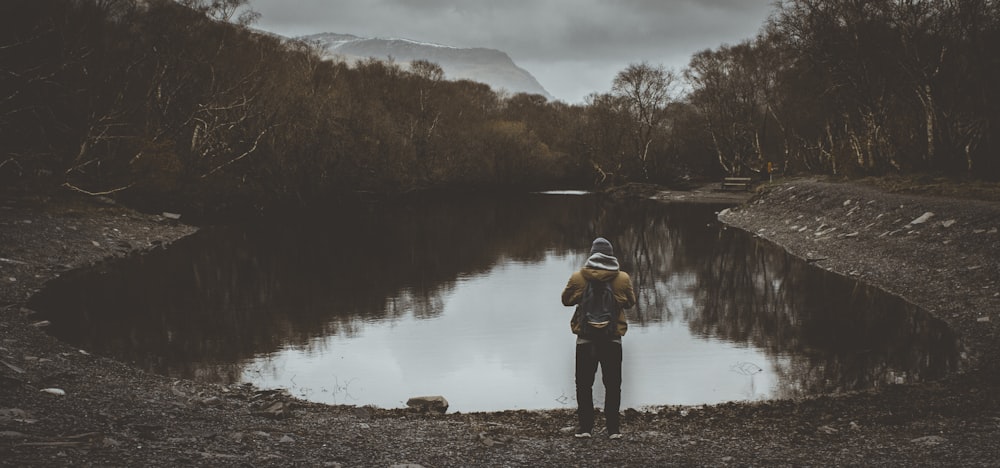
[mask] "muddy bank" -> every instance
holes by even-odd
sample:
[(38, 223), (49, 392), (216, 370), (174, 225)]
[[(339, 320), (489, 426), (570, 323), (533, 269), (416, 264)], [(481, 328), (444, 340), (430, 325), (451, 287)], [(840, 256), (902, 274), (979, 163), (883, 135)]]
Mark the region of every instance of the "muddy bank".
[[(56, 275), (108, 258), (163, 246), (195, 230), (174, 219), (135, 212), (89, 200), (7, 200), (0, 204), (0, 412), (0, 465), (9, 466), (386, 466), (409, 463), (423, 466), (712, 465), (889, 465), (994, 466), (1000, 457), (1000, 406), (996, 365), (997, 296), (998, 205), (944, 197), (914, 197), (887, 193), (857, 183), (836, 184), (804, 180), (773, 185), (749, 203), (721, 214), (725, 222), (773, 241), (827, 269), (854, 276), (905, 297), (947, 321), (962, 335), (969, 357), (963, 373), (937, 383), (889, 386), (877, 391), (793, 401), (689, 407), (664, 407), (646, 412), (625, 411), (625, 440), (613, 441), (601, 436), (582, 441), (570, 437), (575, 415), (568, 410), (429, 415), (400, 410), (321, 405), (297, 400), (280, 392), (262, 392), (246, 386), (222, 386), (167, 379), (74, 348), (50, 338), (23, 305), (31, 294)], [(663, 196), (689, 198), (689, 194)]]

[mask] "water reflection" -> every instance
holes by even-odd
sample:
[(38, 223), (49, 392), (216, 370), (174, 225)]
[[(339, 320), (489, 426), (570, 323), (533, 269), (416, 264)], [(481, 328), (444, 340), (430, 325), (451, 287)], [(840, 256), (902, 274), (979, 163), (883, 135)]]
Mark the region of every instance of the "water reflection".
[(217, 382), (253, 381), (258, 384), (291, 387), (307, 398), (329, 402), (394, 406), (417, 393), (445, 394), (461, 410), (555, 407), (572, 403), (572, 337), (568, 331), (569, 310), (558, 305), (558, 296), (570, 272), (579, 267), (594, 236), (611, 238), (625, 270), (632, 273), (639, 297), (626, 341), (624, 404), (631, 406), (781, 397), (866, 388), (889, 382), (937, 378), (955, 367), (956, 343), (945, 325), (895, 298), (812, 267), (739, 231), (720, 229), (711, 205), (616, 204), (596, 197), (539, 194), (499, 198), (425, 199), (309, 214), (309, 218), (252, 227), (209, 229), (159, 252), (60, 278), (35, 298), (31, 306), (50, 317), (54, 334), (78, 346), (164, 374)]

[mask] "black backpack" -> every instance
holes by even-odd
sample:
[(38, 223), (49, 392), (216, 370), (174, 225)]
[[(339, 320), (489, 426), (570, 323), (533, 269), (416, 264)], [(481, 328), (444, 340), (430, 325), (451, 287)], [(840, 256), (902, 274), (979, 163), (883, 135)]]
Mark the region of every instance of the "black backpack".
[(585, 338), (596, 339), (612, 339), (617, 337), (617, 325), (618, 305), (610, 281), (606, 282), (592, 280), (588, 280), (577, 309), (580, 322), (580, 328), (579, 335)]

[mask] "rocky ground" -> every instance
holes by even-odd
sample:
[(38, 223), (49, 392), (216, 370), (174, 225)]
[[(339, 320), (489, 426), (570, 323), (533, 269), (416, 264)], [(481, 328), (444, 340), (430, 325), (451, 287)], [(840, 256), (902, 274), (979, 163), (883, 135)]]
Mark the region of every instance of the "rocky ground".
[[(140, 371), (51, 339), (24, 303), (46, 281), (70, 269), (163, 246), (195, 230), (167, 216), (141, 214), (97, 201), (51, 200), (10, 197), (0, 201), (0, 466), (555, 466), (786, 465), (997, 466), (1000, 455), (1000, 382), (997, 365), (1000, 280), (1000, 203), (943, 195), (910, 195), (866, 184), (796, 180), (771, 184), (748, 203), (720, 214), (722, 221), (775, 242), (820, 267), (862, 279), (907, 298), (948, 322), (964, 339), (967, 357), (962, 373), (939, 382), (892, 386), (873, 392), (764, 403), (660, 408), (643, 412), (625, 411), (624, 440), (572, 438), (572, 411), (520, 411), (440, 415), (365, 407), (329, 406), (300, 401), (280, 392), (264, 392), (245, 386), (222, 386), (174, 380)], [(696, 193), (660, 192), (660, 199), (699, 199)], [(706, 189), (701, 195), (733, 197)]]

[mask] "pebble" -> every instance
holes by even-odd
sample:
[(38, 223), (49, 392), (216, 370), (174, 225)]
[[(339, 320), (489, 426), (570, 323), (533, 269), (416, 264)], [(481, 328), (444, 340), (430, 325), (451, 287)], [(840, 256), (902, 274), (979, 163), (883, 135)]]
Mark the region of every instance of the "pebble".
[(909, 441), (912, 443), (923, 445), (937, 445), (948, 442), (946, 438), (940, 436), (933, 435), (929, 436), (919, 437)]
[(212, 396), (202, 400), (201, 403), (206, 406), (218, 406), (223, 404), (223, 400), (216, 396)]

